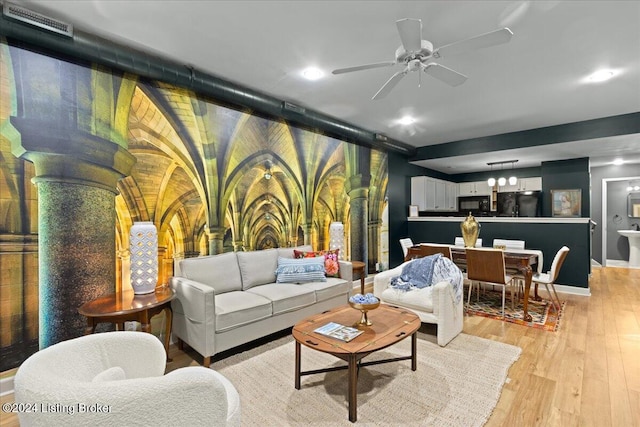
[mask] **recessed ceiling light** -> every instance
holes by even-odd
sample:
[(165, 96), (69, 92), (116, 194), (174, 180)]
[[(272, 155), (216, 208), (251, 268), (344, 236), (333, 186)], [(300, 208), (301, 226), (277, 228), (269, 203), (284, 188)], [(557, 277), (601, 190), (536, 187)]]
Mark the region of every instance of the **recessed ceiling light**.
[(622, 165), (624, 163), (623, 159), (617, 158), (619, 159), (616, 159), (612, 162), (614, 166), (615, 165)]
[(589, 76), (588, 76), (587, 80), (590, 82), (602, 82), (608, 80), (614, 76), (615, 74), (613, 70), (610, 70), (606, 69), (608, 70), (600, 70), (595, 72)]
[(310, 80), (317, 80), (323, 77), (324, 75), (323, 71), (315, 67), (308, 67), (302, 71), (302, 76), (307, 79)]
[(409, 116), (405, 116), (398, 120), (398, 123), (402, 125), (409, 125), (414, 123), (415, 121), (415, 119), (413, 117)]

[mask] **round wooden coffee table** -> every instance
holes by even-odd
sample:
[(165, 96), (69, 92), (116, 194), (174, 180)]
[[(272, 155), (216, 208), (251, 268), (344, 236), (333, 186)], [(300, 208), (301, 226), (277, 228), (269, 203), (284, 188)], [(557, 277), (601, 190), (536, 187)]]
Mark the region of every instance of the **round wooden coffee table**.
[[(295, 340), (295, 389), (300, 389), (301, 376), (333, 371), (340, 369), (348, 369), (348, 396), (349, 420), (354, 423), (357, 419), (357, 385), (358, 369), (365, 366), (411, 359), (411, 368), (414, 372), (417, 368), (417, 338), (416, 333), (422, 323), (416, 314), (406, 309), (388, 305), (382, 303), (378, 308), (369, 312), (368, 317), (373, 325), (362, 327), (363, 333), (350, 341), (346, 342), (320, 334), (313, 331), (332, 321), (349, 327), (360, 319), (361, 313), (347, 305), (339, 307), (305, 319), (296, 324), (293, 328), (292, 334)], [(317, 351), (327, 353), (346, 361), (349, 365), (310, 371), (301, 371), (301, 345)], [(372, 353), (395, 344), (410, 336), (411, 338), (411, 355), (407, 356), (370, 362), (361, 362), (363, 358)]]
[(167, 354), (167, 361), (171, 361), (168, 356), (172, 317), (171, 302), (175, 297), (173, 290), (168, 287), (160, 287), (153, 293), (136, 295), (130, 290), (104, 296), (85, 303), (78, 308), (79, 313), (87, 317), (87, 326), (85, 330), (86, 335), (94, 333), (98, 323), (114, 323), (123, 331), (125, 321), (140, 321), (142, 331), (151, 333), (150, 319), (165, 310), (166, 314), (166, 321), (164, 343), (165, 350)]

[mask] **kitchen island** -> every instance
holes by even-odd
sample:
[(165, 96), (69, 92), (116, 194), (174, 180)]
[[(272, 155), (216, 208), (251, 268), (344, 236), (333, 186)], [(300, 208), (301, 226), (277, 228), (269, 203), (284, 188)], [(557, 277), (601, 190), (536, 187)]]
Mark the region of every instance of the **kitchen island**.
[[(481, 226), (479, 236), (483, 241), (483, 247), (491, 247), (494, 239), (504, 239), (525, 240), (527, 249), (538, 249), (544, 252), (544, 271), (548, 271), (558, 249), (565, 245), (571, 249), (558, 277), (557, 284), (583, 289), (576, 289), (577, 293), (588, 294), (589, 282), (589, 276), (591, 272), (591, 225), (590, 218), (526, 217), (475, 217)], [(408, 217), (408, 236), (416, 243), (426, 242), (437, 243), (453, 243), (456, 236), (462, 236), (460, 225), (466, 217), (443, 216), (433, 217)]]

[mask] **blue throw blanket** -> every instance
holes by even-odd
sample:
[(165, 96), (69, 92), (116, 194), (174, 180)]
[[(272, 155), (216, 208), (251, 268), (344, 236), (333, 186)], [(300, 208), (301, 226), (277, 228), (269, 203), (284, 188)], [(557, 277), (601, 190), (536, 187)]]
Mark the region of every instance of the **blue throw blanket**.
[(408, 263), (403, 267), (402, 274), (391, 279), (390, 287), (401, 290), (408, 290), (411, 288), (423, 288), (432, 285), (432, 278), (436, 261), (442, 257), (442, 253), (416, 259)]
[(442, 281), (447, 281), (452, 285), (453, 295), (452, 296), (456, 303), (459, 303), (462, 297), (463, 287), (463, 275), (460, 269), (449, 259), (439, 254), (416, 259), (410, 262), (406, 263), (403, 267), (401, 275), (391, 279), (390, 287), (403, 291), (407, 291), (413, 289), (419, 289), (431, 286)]

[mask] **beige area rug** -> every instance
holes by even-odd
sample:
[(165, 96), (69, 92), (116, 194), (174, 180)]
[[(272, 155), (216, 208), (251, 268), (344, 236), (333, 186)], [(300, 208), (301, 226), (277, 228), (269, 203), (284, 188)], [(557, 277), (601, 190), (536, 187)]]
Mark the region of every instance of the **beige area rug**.
[[(409, 360), (360, 368), (358, 383), (358, 426), (482, 426), (489, 418), (498, 400), (510, 367), (519, 357), (521, 348), (461, 333), (444, 349), (431, 341), (436, 337), (418, 332), (418, 370), (411, 372)], [(294, 359), (295, 345), (290, 335), (214, 363), (211, 367), (227, 377), (237, 388), (241, 400), (242, 426), (349, 426), (347, 399), (347, 370), (303, 376), (300, 390), (294, 389)], [(302, 346), (302, 371), (344, 365), (344, 361)], [(406, 339), (396, 345), (369, 355), (364, 361), (410, 355), (410, 339)]]

